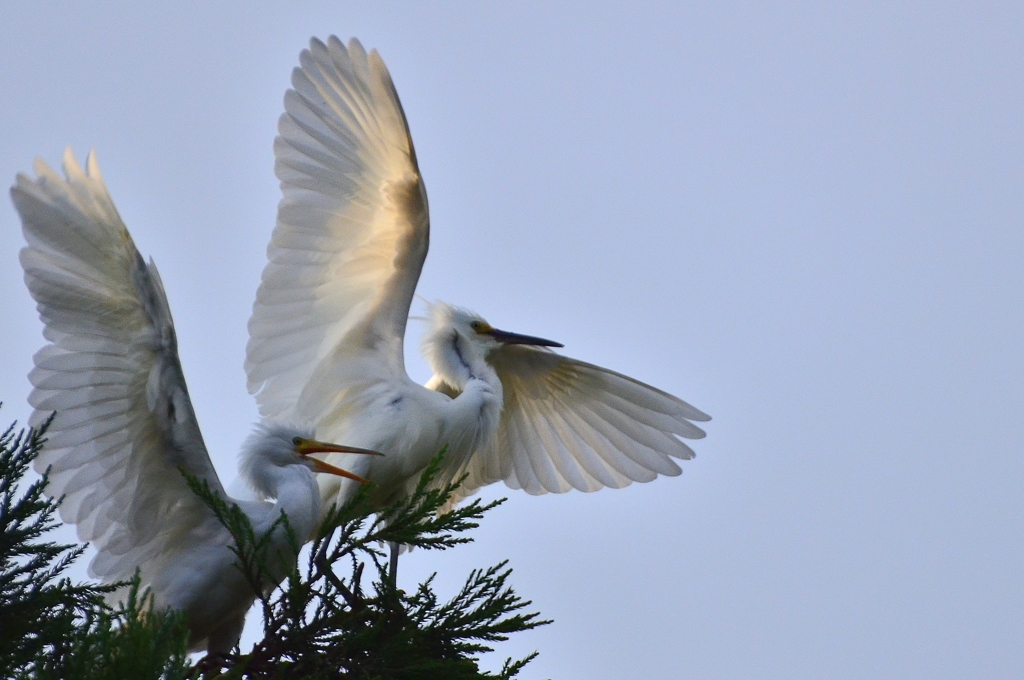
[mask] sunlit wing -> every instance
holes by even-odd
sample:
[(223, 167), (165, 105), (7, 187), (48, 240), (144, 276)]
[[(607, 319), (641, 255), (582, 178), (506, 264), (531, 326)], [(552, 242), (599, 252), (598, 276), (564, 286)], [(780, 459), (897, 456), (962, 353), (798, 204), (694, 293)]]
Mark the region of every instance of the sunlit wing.
[(354, 354), (373, 357), (359, 366), (384, 378), (406, 379), (402, 347), (409, 308), (427, 250), (429, 226), (427, 200), (404, 114), (388, 71), (375, 50), (368, 55), (354, 38), (347, 47), (333, 36), (325, 44), (314, 38), (294, 71), (275, 145), (275, 170), (284, 192), (249, 327), (246, 366), (249, 390), (255, 394), (262, 416), (320, 421), (326, 406), (302, 395), (313, 377), (347, 371), (340, 365)]
[(48, 344), (35, 355), (30, 402), (35, 409), (29, 424), (37, 425), (56, 412), (36, 468), (41, 472), (49, 468), (49, 494), (65, 497), (59, 509), (64, 522), (76, 524), (79, 538), (91, 542), (98, 552), (89, 569), (92, 575), (108, 581), (131, 578), (137, 566), (154, 563), (154, 555), (170, 556), (211, 514), (188, 487), (180, 469), (207, 481), (216, 492), (224, 493), (200, 435), (178, 358), (175, 333), (164, 290), (155, 266), (142, 260), (109, 195), (92, 153), (87, 160), (87, 175), (67, 149), (63, 162), (66, 181), (39, 159), (35, 164), (36, 180), (20, 174), (11, 192), (28, 245), (20, 254), (26, 282), (39, 310)]
[[(635, 482), (651, 481), (659, 475), (675, 476), (682, 472), (673, 459), (691, 459), (695, 453), (679, 438), (698, 439), (706, 434), (691, 421), (708, 421), (710, 417), (688, 404), (664, 392), (617, 373), (544, 350), (511, 344), (492, 352), (488, 359), (499, 375), (504, 390), (504, 405), (498, 432), (491, 442), (446, 475), (449, 480), (468, 475), (456, 495), (464, 497), (497, 480), (532, 494), (573, 490), (592, 491), (605, 487), (620, 488)], [(452, 387), (434, 380), (428, 386), (455, 397)]]

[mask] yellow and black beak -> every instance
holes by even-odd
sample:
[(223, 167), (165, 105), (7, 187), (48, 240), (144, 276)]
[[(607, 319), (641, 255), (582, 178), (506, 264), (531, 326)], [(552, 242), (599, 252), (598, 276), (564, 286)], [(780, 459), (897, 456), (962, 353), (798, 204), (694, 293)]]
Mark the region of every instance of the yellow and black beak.
[(487, 335), (504, 344), (509, 345), (514, 344), (547, 347), (555, 347), (560, 348), (565, 346), (561, 343), (537, 337), (514, 333), (492, 328), (477, 332)]
[[(332, 444), (310, 439), (295, 437), (295, 451), (302, 456), (307, 457), (314, 453), (350, 453), (382, 456), (382, 453), (368, 449)], [(312, 464), (315, 471), (339, 476), (351, 479), (364, 484), (368, 483), (367, 479), (348, 471), (334, 466), (315, 458), (308, 458)]]

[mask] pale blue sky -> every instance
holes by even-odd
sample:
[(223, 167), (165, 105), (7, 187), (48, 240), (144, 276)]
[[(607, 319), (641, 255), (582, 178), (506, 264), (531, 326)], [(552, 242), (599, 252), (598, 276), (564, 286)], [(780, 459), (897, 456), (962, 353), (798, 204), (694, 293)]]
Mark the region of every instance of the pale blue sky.
[[(565, 353), (624, 372), (678, 395), (715, 416), (683, 476), (617, 491), (537, 497), (492, 486), (486, 497), (511, 496), (476, 532), (477, 544), (445, 555), (417, 552), (403, 559), (401, 579), (410, 585), (435, 569), (449, 590), (472, 569), (510, 557), (516, 588), (556, 623), (502, 645), (500, 654), (541, 653), (524, 678), (1010, 678), (1024, 676), (1024, 549), (1022, 338), (1024, 334), (1024, 10), (1015, 3), (719, 3), (687, 8), (677, 3), (276, 3), (169, 3), (162, 10), (116, 3), (5, 3), (0, 41), (0, 175), (8, 183), (38, 155), (55, 165), (67, 143), (81, 155), (95, 146), (109, 187), (142, 252), (155, 257), (169, 294), (194, 405), (220, 472), (232, 477), (234, 453), (256, 415), (241, 369), (248, 317), (278, 199), (270, 149), (290, 72), (310, 36), (355, 36), (382, 52), (405, 106), (430, 198), (433, 242), (419, 293), (474, 308), (496, 325), (565, 342)], [(43, 338), (16, 259), (23, 239), (8, 202), (0, 212), (0, 422), (26, 418), (27, 372)], [(427, 377), (421, 362), (409, 360), (413, 377)]]

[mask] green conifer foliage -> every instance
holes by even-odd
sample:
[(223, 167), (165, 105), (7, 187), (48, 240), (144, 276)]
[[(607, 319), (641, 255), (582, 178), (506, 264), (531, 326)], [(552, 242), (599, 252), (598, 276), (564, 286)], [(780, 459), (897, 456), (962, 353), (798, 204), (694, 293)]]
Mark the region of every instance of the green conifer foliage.
[(44, 536), (60, 524), (55, 516), (59, 501), (46, 496), (47, 477), (43, 476), (19, 493), (24, 478), (44, 441), (45, 428), (15, 433), (13, 425), (0, 436), (0, 632), (0, 678), (96, 680), (138, 678), (174, 680), (187, 677), (191, 670), (187, 655), (187, 630), (176, 615), (163, 612), (149, 613), (138, 593), (138, 582), (132, 584), (128, 601), (111, 608), (104, 597), (120, 585), (73, 584), (63, 573), (84, 551), (86, 547), (45, 541)]
[[(311, 546), (281, 584), (269, 583), (265, 575), (281, 556), (269, 554), (269, 541), (257, 537), (243, 512), (192, 478), (190, 482), (233, 535), (240, 568), (258, 593), (265, 635), (250, 651), (196, 660), (187, 655), (188, 631), (179, 615), (153, 609), (148, 594), (139, 592), (139, 584), (74, 584), (64, 573), (86, 547), (46, 541), (46, 534), (60, 525), (55, 515), (60, 500), (46, 497), (47, 476), (28, 484), (24, 478), (44, 442), (45, 428), (16, 433), (12, 425), (0, 437), (0, 678), (55, 680), (260, 678), (462, 679), (513, 678), (534, 655), (518, 661), (507, 660), (498, 675), (479, 670), (479, 657), (512, 633), (546, 625), (510, 587), (507, 563), (472, 571), (460, 591), (450, 600), (442, 602), (432, 588), (433, 576), (410, 593), (398, 589), (388, 569), (385, 546), (392, 542), (428, 550), (447, 549), (472, 540), (463, 534), (474, 528), (484, 513), (499, 503), (473, 503), (443, 512), (453, 487), (432, 488), (440, 457), (428, 468), (414, 494), (376, 514), (368, 508), (366, 489), (345, 506), (332, 512)], [(129, 585), (129, 598), (112, 606), (107, 600), (114, 590)], [(290, 534), (296, 552), (300, 543), (282, 516), (279, 526)]]
[[(489, 644), (504, 640), (512, 633), (547, 624), (534, 613), (523, 612), (531, 604), (517, 596), (507, 582), (511, 571), (505, 563), (472, 572), (454, 598), (442, 603), (432, 589), (433, 576), (409, 594), (395, 587), (383, 547), (393, 542), (427, 550), (447, 549), (473, 540), (460, 534), (476, 527), (483, 514), (503, 501), (483, 505), (479, 500), (441, 513), (458, 482), (444, 488), (430, 488), (440, 463), (440, 455), (427, 469), (413, 494), (375, 515), (367, 506), (368, 489), (363, 489), (350, 503), (332, 512), (319, 531), (300, 568), (293, 569), (279, 589), (264, 590), (259, 599), (264, 621), (264, 637), (250, 652), (207, 660), (206, 677), (245, 678), (318, 678), (444, 679), (513, 678), (534, 655), (518, 661), (508, 659), (497, 676), (480, 670), (479, 655), (492, 650)], [(267, 554), (268, 543), (255, 537), (245, 515), (192, 479), (191, 486), (215, 511), (234, 536), (239, 560), (252, 584), (266, 583), (262, 575), (278, 556)]]

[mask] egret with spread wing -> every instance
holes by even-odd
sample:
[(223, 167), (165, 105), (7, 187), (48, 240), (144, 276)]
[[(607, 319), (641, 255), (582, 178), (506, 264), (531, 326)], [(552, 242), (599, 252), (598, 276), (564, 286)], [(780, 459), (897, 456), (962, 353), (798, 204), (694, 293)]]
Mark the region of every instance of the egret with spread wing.
[[(227, 498), (204, 446), (178, 358), (176, 337), (165, 293), (155, 266), (142, 260), (106, 189), (93, 154), (89, 156), (85, 173), (68, 150), (63, 161), (66, 181), (40, 160), (36, 164), (36, 180), (21, 174), (11, 191), (28, 245), (20, 254), (26, 282), (45, 325), (47, 344), (35, 355), (30, 402), (36, 408), (29, 423), (37, 426), (55, 412), (45, 447), (35, 463), (39, 472), (49, 470), (49, 493), (64, 497), (58, 511), (97, 552), (89, 573), (105, 582), (129, 580), (139, 571), (142, 587), (151, 589), (155, 605), (183, 611), (190, 630), (190, 648), (226, 653), (237, 643), (255, 594), (236, 564), (232, 538), (210, 509), (189, 487), (180, 469), (207, 483), (214, 493)], [(274, 556), (267, 586), (279, 581), (297, 557), (279, 519), (284, 512), (297, 537), (308, 538), (319, 522), (320, 496), (313, 472), (324, 472), (362, 482), (361, 477), (309, 456), (315, 452), (375, 453), (316, 441), (312, 429), (265, 420), (244, 443), (239, 470), (257, 494), (270, 501), (236, 501), (261, 537), (272, 531), (268, 555)]]
[[(681, 472), (674, 459), (691, 459), (695, 453), (681, 440), (705, 436), (694, 423), (710, 417), (677, 398), (626, 376), (554, 353), (555, 342), (496, 330), (477, 314), (443, 303), (433, 304), (423, 350), (435, 374), (425, 387), (412, 382), (404, 368), (403, 343), (410, 306), (428, 247), (428, 202), (406, 120), (388, 70), (375, 50), (368, 54), (354, 38), (347, 47), (333, 36), (326, 43), (313, 39), (293, 73), (274, 149), (283, 194), (249, 328), (246, 368), (250, 388), (266, 418), (300, 418), (317, 424), (319, 435), (386, 452), (385, 459), (330, 458), (373, 481), (378, 504), (408, 492), (432, 457), (447, 446), (440, 483), (466, 476), (456, 495), (462, 497), (498, 480), (532, 494), (619, 487)], [(345, 501), (353, 487), (349, 482), (320, 479), (323, 498)]]

